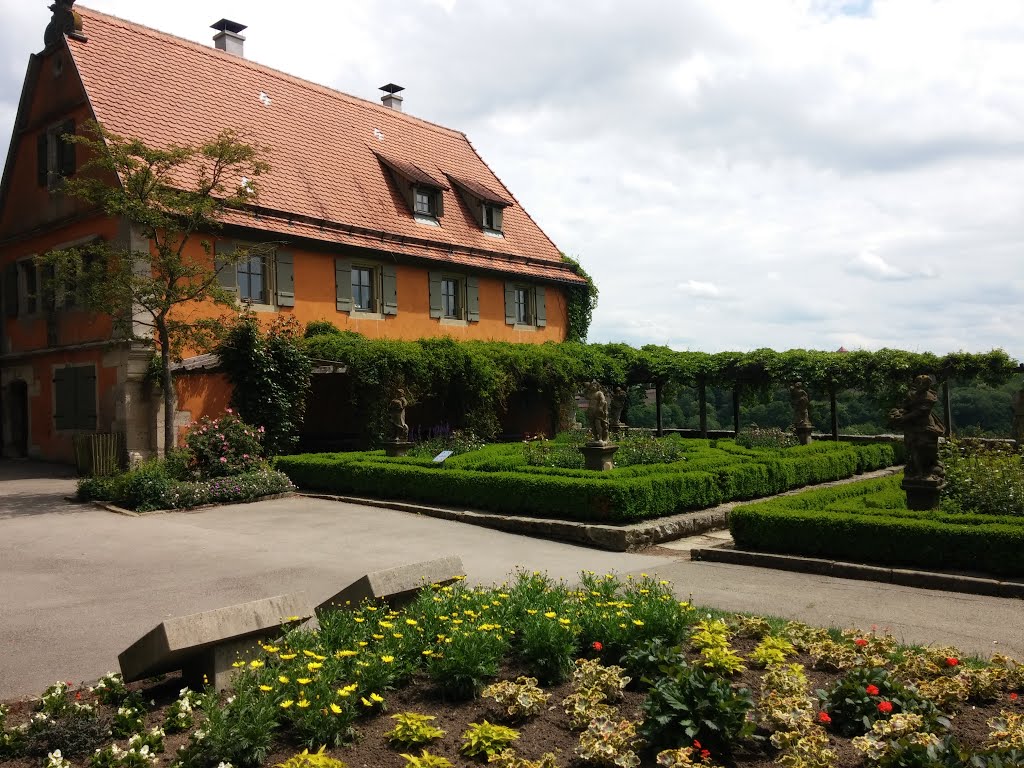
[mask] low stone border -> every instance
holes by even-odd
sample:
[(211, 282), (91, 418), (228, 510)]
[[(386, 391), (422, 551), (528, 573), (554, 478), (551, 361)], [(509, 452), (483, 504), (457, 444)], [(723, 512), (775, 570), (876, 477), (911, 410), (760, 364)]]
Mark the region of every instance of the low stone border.
[(1024, 599), (1024, 582), (1006, 581), (962, 575), (953, 573), (933, 572), (894, 568), (774, 553), (738, 549), (732, 544), (692, 549), (690, 553), (692, 560), (762, 567), (843, 578), (881, 582), (904, 586), (1000, 597)]
[(82, 502), (72, 497), (65, 497), (66, 501), (82, 504), (90, 504), (97, 508), (117, 514), (133, 517), (143, 517), (160, 514), (197, 512), (218, 507), (240, 504), (246, 504), (264, 501), (289, 498), (299, 495), (294, 492), (287, 492), (280, 494), (273, 494), (244, 501), (208, 504), (189, 508), (178, 508), (154, 510), (146, 512), (138, 512), (117, 506), (111, 503), (100, 501)]
[[(658, 544), (728, 527), (729, 515), (732, 509), (749, 501), (732, 501), (708, 509), (668, 516), (626, 525), (614, 525), (523, 516), (508, 515), (407, 502), (315, 493), (299, 493), (304, 496), (408, 512), (530, 536), (557, 540), (605, 550), (621, 552), (642, 550)], [(808, 487), (819, 488), (886, 476), (902, 471), (902, 467), (894, 467)], [(780, 496), (795, 494), (807, 489), (807, 487), (784, 492)]]

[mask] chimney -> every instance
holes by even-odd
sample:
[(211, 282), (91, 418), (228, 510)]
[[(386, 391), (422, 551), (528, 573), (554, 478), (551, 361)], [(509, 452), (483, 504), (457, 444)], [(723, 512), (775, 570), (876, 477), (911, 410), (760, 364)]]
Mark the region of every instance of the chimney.
[(239, 34), (248, 27), (245, 25), (225, 19), (221, 20), (210, 26), (219, 32), (214, 37), (214, 44), (217, 49), (244, 58), (244, 45), (245, 37)]
[(382, 104), (387, 107), (396, 111), (402, 112), (402, 106), (403, 98), (397, 94), (405, 89), (401, 86), (392, 83), (388, 83), (378, 89), (386, 93), (381, 98)]

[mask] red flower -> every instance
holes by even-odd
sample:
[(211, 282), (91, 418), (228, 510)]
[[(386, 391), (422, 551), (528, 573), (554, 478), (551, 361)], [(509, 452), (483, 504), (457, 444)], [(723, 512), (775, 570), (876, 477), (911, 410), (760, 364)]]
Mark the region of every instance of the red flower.
[(951, 667), (959, 665), (959, 660), (954, 657), (947, 657), (945, 660), (946, 664)]
[(878, 704), (877, 708), (880, 713), (887, 714), (892, 712), (893, 706), (891, 702), (887, 701), (883, 701)]
[(875, 685), (871, 684), (866, 687), (866, 691), (869, 695), (874, 696), (879, 694), (879, 689)]
[(1019, 697), (1018, 693), (1014, 692), (1009, 694), (1009, 699), (1012, 701), (1017, 701)]
[(698, 750), (702, 748), (701, 744), (698, 740), (694, 740), (693, 743), (693, 747)]
[(599, 652), (603, 650), (603, 645), (602, 643), (598, 641), (594, 641), (591, 646), (593, 650)]
[(864, 647), (868, 644), (868, 640), (864, 638), (858, 638), (853, 642), (859, 647)]
[(824, 711), (820, 711), (818, 714), (818, 721), (823, 724), (827, 725), (831, 723), (832, 720), (828, 713)]
[(703, 761), (707, 761), (711, 759), (711, 755), (710, 750), (704, 749), (700, 752), (700, 756)]
[(77, 700), (81, 700), (82, 697), (81, 692), (82, 691), (78, 691), (77, 693), (76, 691), (75, 698)]

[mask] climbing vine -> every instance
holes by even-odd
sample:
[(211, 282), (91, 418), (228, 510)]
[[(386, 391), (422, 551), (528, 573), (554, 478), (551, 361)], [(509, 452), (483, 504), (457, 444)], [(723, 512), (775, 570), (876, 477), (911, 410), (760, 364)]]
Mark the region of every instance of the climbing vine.
[(566, 291), (567, 297), (567, 310), (568, 322), (566, 339), (570, 341), (585, 343), (592, 320), (593, 313), (597, 306), (599, 290), (591, 277), (577, 260), (562, 253), (562, 259), (576, 275), (587, 281), (585, 286), (569, 286)]

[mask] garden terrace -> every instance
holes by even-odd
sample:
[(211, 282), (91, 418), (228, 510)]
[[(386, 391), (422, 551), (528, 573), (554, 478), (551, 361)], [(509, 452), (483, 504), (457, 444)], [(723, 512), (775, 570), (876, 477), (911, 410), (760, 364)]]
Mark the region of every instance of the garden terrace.
[(580, 457), (569, 437), (540, 444), (494, 444), (451, 457), (443, 463), (435, 463), (428, 457), (387, 458), (382, 451), (303, 455), (279, 457), (274, 465), (303, 490), (379, 498), (383, 490), (388, 498), (454, 505), (502, 513), (595, 522), (626, 523), (709, 507), (728, 501), (763, 497), (801, 486), (841, 479), (897, 463), (899, 446), (892, 444), (817, 443), (781, 449), (745, 448), (730, 440), (685, 440), (673, 437), (654, 441), (659, 452), (671, 447), (673, 460), (663, 463), (637, 463), (602, 473), (563, 466), (540, 466), (529, 461), (566, 464)]
[(811, 491), (736, 507), (730, 517), (730, 530), (737, 548), (847, 561), (938, 570), (977, 571), (1000, 576), (1024, 576), (1024, 563), (1020, 555), (1024, 548), (1024, 517), (1016, 514), (981, 514), (956, 508), (947, 502), (939, 511), (908, 511), (905, 492), (900, 488), (902, 474), (890, 477)]

